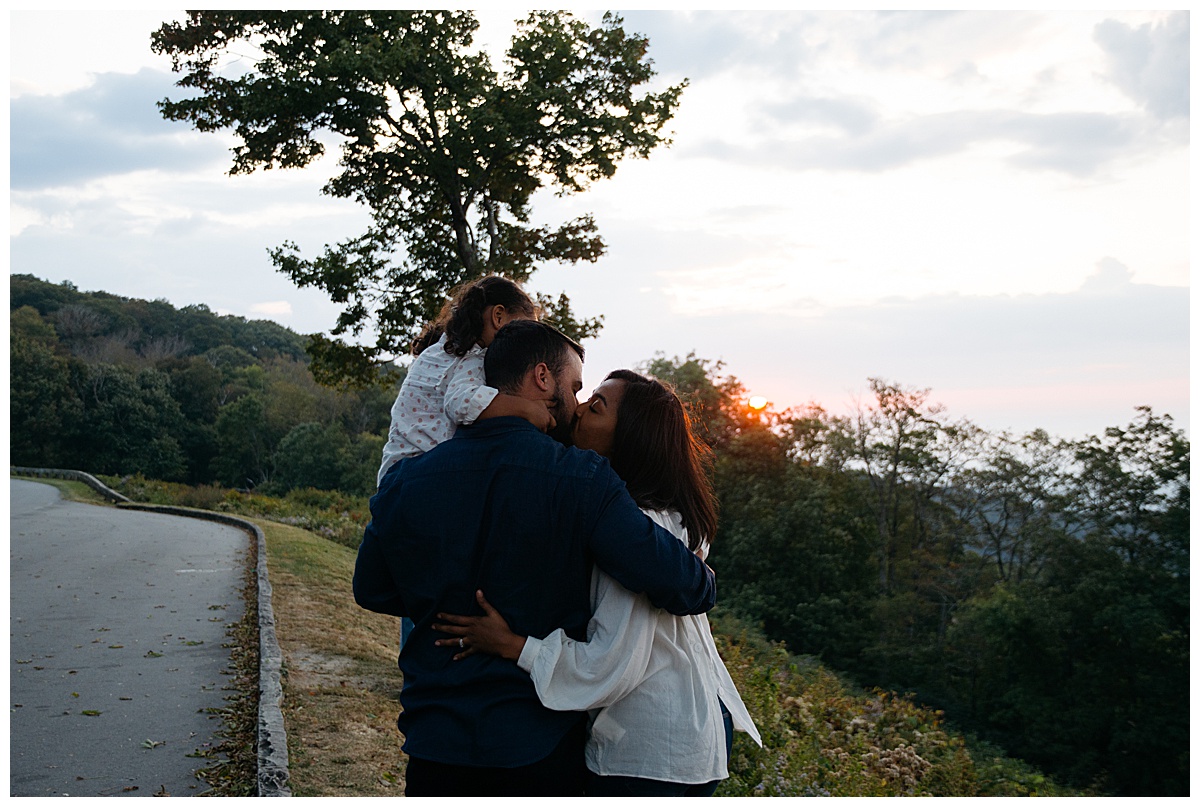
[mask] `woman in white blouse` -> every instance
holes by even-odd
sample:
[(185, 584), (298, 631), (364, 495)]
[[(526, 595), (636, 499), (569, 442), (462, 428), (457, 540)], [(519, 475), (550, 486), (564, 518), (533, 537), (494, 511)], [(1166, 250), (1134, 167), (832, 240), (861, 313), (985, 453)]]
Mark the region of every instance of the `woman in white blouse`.
[[(589, 710), (590, 727), (586, 753), (589, 795), (708, 796), (727, 775), (732, 728), (748, 732), (761, 746), (761, 740), (719, 656), (705, 615), (678, 617), (653, 607), (644, 595), (634, 595), (596, 568), (591, 580), (593, 613), (586, 643), (570, 639), (560, 628), (543, 639), (515, 635), (479, 591), (477, 597), (486, 616), (471, 617), (440, 614), (434, 628), (456, 637), (439, 641), (438, 645), (465, 647), (455, 659), (479, 652), (510, 658), (531, 675), (541, 702), (553, 710)], [(716, 529), (716, 500), (705, 471), (710, 452), (693, 436), (689, 419), (678, 397), (660, 382), (626, 370), (613, 371), (578, 410), (574, 433), (575, 445), (605, 455), (645, 513), (705, 558)]]

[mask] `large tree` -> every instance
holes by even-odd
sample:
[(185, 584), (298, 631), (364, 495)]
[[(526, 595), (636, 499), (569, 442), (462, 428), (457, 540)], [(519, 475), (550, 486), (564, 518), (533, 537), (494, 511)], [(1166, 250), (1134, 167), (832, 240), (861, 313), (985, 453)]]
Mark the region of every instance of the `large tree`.
[[(570, 194), (613, 174), (622, 157), (644, 157), (665, 139), (661, 130), (673, 115), (684, 83), (653, 92), (639, 90), (655, 76), (644, 36), (624, 32), (621, 18), (607, 13), (595, 28), (565, 12), (538, 12), (519, 22), (500, 74), (473, 42), (478, 23), (470, 11), (337, 11), (195, 11), (182, 23), (167, 23), (151, 36), (153, 51), (170, 55), (186, 96), (159, 104), (166, 118), (190, 122), (201, 131), (231, 129), (241, 142), (233, 150), (232, 174), (264, 168), (305, 166), (323, 154), (331, 133), (341, 139), (340, 171), (322, 191), (367, 205), (373, 217), (369, 230), (306, 259), (291, 241), (270, 252), (277, 267), (301, 286), (319, 287), (344, 308), (329, 336), (313, 337), (314, 372), (323, 380), (362, 382), (376, 377), (379, 363), (404, 349), (424, 322), (438, 313), (448, 289), (491, 272), (524, 281), (542, 261), (594, 262), (606, 248), (588, 214), (557, 226), (535, 226), (530, 219), (531, 197), (545, 185)], [(576, 320), (565, 298), (545, 301), (560, 325), (582, 339), (598, 330), (599, 318)], [(356, 345), (347, 340), (372, 330), (378, 335), (373, 345)]]

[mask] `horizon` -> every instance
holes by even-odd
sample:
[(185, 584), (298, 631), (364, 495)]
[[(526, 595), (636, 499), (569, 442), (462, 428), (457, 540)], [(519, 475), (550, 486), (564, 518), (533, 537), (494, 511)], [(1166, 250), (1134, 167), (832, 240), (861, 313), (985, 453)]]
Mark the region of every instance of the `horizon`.
[[(782, 406), (747, 386), (735, 368), (724, 365), (717, 374), (721, 378), (731, 377), (742, 383), (745, 388), (744, 404), (753, 411), (782, 414), (790, 410), (801, 410), (810, 405), (820, 406), (830, 415), (851, 414), (860, 403), (869, 404), (871, 396), (868, 381), (864, 378), (862, 389), (854, 392), (839, 407), (826, 401), (811, 400)], [(1018, 430), (993, 427), (974, 418), (970, 412), (957, 411), (945, 404), (939, 397), (935, 388), (928, 388), (927, 404), (945, 406), (948, 419), (954, 422), (966, 420), (992, 434), (1009, 432), (1015, 437), (1020, 437), (1040, 428), (1054, 438), (1077, 440), (1092, 436), (1102, 436), (1105, 428), (1126, 426), (1134, 419), (1138, 405), (1131, 408), (1125, 420), (1108, 424), (1090, 433), (1064, 434), (1044, 426), (1034, 426), (1028, 429)], [(309, 335), (268, 316), (245, 316), (229, 312), (218, 311), (202, 301), (180, 304), (174, 301), (157, 298), (178, 310), (188, 305), (204, 305), (216, 316), (230, 316), (245, 320), (270, 322), (301, 336)], [(106, 289), (85, 289), (67, 278), (56, 283), (33, 275), (38, 280), (56, 285), (70, 284), (79, 292), (85, 294), (98, 293), (113, 294)], [(1155, 414), (1168, 416), (1190, 441), (1190, 435), (1186, 424), (1172, 411), (1154, 409)], [(588, 372), (589, 359), (584, 362), (585, 379), (596, 376), (601, 380), (616, 366)], [(927, 389), (900, 379), (885, 378), (884, 380), (911, 389)], [(646, 357), (626, 368), (637, 370), (654, 359), (658, 353)], [(396, 365), (407, 367), (412, 357), (404, 354), (393, 360)], [(592, 389), (586, 383), (578, 398), (584, 401)], [(588, 340), (583, 344), (590, 360), (594, 345)], [(696, 358), (714, 364), (720, 361), (697, 354)], [(124, 299), (144, 300), (148, 298), (126, 295), (115, 295)], [(669, 359), (685, 360), (687, 356), (665, 356)]]

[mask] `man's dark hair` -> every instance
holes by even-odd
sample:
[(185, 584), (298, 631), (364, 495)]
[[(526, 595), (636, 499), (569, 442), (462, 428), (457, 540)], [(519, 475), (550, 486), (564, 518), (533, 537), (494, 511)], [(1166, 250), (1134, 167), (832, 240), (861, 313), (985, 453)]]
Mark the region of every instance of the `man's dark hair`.
[(545, 363), (550, 371), (557, 377), (564, 367), (568, 350), (572, 350), (583, 360), (584, 348), (551, 325), (533, 320), (516, 320), (502, 327), (497, 333), (485, 354), (484, 365), (486, 383), (502, 392), (511, 393), (516, 392), (527, 372), (540, 363)]

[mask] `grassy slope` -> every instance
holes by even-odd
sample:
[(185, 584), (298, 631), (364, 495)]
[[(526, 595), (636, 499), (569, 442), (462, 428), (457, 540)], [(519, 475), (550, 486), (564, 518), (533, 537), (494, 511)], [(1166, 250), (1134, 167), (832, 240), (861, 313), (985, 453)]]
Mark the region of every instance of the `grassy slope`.
[(293, 794), (297, 796), (345, 795), (400, 795), (403, 790), (403, 757), (395, 721), (399, 708), (400, 675), (396, 667), (398, 619), (366, 612), (353, 603), (351, 588), (355, 551), (298, 528), (258, 520), (266, 535), (277, 633), (285, 657), (284, 710)]
[[(737, 734), (730, 776), (717, 795), (823, 795), (846, 796), (899, 795), (1068, 795), (1029, 767), (984, 748), (968, 750), (963, 739), (942, 727), (939, 715), (889, 693), (859, 693), (814, 661), (794, 657), (727, 617), (714, 619), (719, 647), (768, 747), (760, 750), (746, 735)], [(295, 795), (395, 795), (402, 791), (403, 760), (394, 723), (400, 679), (395, 666), (397, 620), (365, 612), (353, 603), (350, 587), (355, 551), (297, 528), (261, 522), (267, 531), (269, 562), (280, 639), (286, 657), (285, 707)]]

